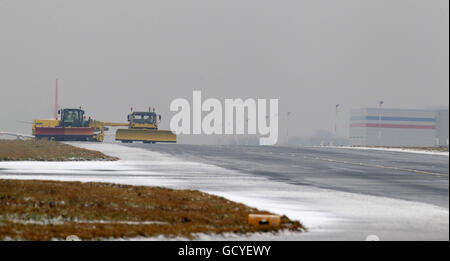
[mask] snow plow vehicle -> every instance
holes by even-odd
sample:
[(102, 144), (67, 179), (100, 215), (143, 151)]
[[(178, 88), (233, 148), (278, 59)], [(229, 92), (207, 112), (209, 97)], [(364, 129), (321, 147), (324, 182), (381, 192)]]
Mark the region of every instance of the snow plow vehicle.
[(128, 129), (118, 129), (116, 132), (115, 140), (120, 141), (123, 143), (141, 142), (146, 143), (167, 142), (172, 143), (176, 143), (176, 135), (169, 130), (158, 130), (158, 124), (161, 120), (161, 115), (157, 115), (154, 111), (148, 110), (150, 111), (143, 111), (131, 112), (128, 116)]
[(109, 129), (106, 127), (129, 127), (126, 129), (117, 129), (115, 139), (124, 143), (138, 142), (150, 143), (163, 142), (176, 143), (176, 135), (168, 130), (158, 130), (158, 123), (161, 119), (161, 116), (156, 114), (154, 111), (132, 112), (128, 115), (128, 123), (118, 123), (98, 121), (90, 118), (86, 119), (85, 111), (80, 108), (78, 109), (69, 108), (58, 110), (58, 115), (60, 115), (60, 119), (48, 120), (33, 120), (32, 134), (35, 139), (40, 139), (60, 141), (92, 141), (103, 142), (105, 133)]
[(60, 120), (34, 120), (33, 125), (32, 132), (36, 139), (43, 139), (61, 141), (103, 141), (103, 126), (95, 126), (94, 121), (85, 119), (85, 111), (81, 109), (63, 109), (59, 110)]
[(52, 120), (33, 120), (32, 134), (36, 139), (40, 139), (60, 141), (93, 141), (102, 142), (104, 139), (104, 131), (107, 130), (106, 126), (128, 126), (128, 123), (116, 123), (96, 121), (90, 118), (86, 119), (84, 110), (80, 109), (67, 108), (58, 110), (58, 115), (60, 115), (60, 120), (56, 119)]

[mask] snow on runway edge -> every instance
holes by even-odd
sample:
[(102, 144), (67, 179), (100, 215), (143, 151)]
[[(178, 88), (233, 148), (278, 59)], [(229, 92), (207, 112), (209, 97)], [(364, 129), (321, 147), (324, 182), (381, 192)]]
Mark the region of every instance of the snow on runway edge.
[(361, 150), (367, 150), (393, 152), (399, 152), (410, 153), (419, 154), (430, 155), (441, 156), (445, 156), (449, 157), (449, 152), (442, 151), (426, 150), (422, 150), (410, 148), (400, 148), (378, 147), (373, 147), (353, 146), (310, 146), (313, 148), (335, 148), (340, 149)]
[[(115, 144), (101, 143), (70, 143), (84, 148), (98, 150), (108, 155), (119, 157), (119, 162), (0, 162), (0, 178), (62, 180), (62, 181), (107, 182), (137, 185), (160, 186), (179, 189), (194, 189), (217, 195), (258, 208), (285, 215), (292, 219), (300, 220), (310, 231), (306, 233), (289, 233), (262, 238), (269, 240), (364, 240), (367, 235), (375, 234), (383, 240), (448, 240), (449, 216), (448, 209), (422, 203), (336, 191), (300, 185), (293, 185), (275, 181), (262, 177), (242, 173), (203, 163), (189, 161), (157, 152)], [(255, 235), (249, 239), (259, 240), (263, 237)]]

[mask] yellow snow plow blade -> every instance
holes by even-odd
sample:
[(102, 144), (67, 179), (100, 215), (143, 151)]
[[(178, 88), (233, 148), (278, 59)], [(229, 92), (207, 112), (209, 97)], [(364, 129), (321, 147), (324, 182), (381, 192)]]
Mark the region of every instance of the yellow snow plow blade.
[(134, 141), (141, 141), (145, 143), (165, 142), (169, 142), (176, 143), (176, 135), (170, 131), (166, 130), (136, 129), (118, 129), (116, 132), (115, 140), (121, 141), (125, 143), (130, 143)]

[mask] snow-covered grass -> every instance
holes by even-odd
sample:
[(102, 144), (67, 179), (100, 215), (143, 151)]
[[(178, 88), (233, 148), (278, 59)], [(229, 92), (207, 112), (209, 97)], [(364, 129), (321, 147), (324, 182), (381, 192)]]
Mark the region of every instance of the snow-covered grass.
[(89, 183), (31, 180), (8, 180), (0, 179), (0, 240), (6, 238), (32, 240), (47, 240), (75, 235), (82, 239), (93, 240), (106, 237), (123, 238), (140, 236), (151, 237), (162, 235), (169, 237), (179, 236), (190, 237), (199, 233), (245, 233), (265, 231), (275, 231), (287, 229), (298, 232), (303, 231), (302, 225), (283, 216), (279, 226), (254, 226), (247, 223), (248, 214), (270, 214), (269, 212), (248, 207), (240, 203), (233, 202), (217, 196), (191, 190), (174, 190), (158, 187), (134, 186), (106, 183)]
[(107, 156), (97, 151), (89, 150), (73, 146), (59, 142), (42, 140), (0, 140), (0, 161), (69, 161), (110, 160), (116, 160), (116, 158)]
[(390, 147), (374, 147), (354, 146), (319, 146), (317, 147), (324, 148), (337, 148), (346, 149), (367, 150), (383, 151), (398, 152), (412, 153), (421, 154), (434, 155), (445, 156), (449, 156), (449, 152), (445, 151), (435, 150), (431, 148), (404, 148), (398, 147), (400, 148)]

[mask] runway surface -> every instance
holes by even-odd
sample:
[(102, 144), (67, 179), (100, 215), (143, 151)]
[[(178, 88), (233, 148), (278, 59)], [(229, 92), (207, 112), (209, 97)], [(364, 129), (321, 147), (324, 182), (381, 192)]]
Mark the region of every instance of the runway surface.
[(171, 145), (159, 144), (147, 145), (137, 143), (127, 146), (143, 148), (153, 151), (166, 153), (192, 161), (198, 161), (216, 165), (224, 168), (266, 177), (278, 181), (296, 185), (306, 185), (340, 191), (357, 193), (422, 202), (449, 208), (449, 157), (443, 156), (398, 152), (329, 148), (298, 148), (276, 147), (246, 146), (229, 146)]
[(392, 152), (336, 148), (298, 148), (235, 146), (210, 146), (171, 144), (134, 144), (124, 145), (116, 143), (70, 143), (77, 146), (101, 151), (109, 155), (119, 157), (120, 161), (112, 162), (0, 162), (0, 178), (21, 179), (38, 179), (92, 182), (110, 182), (136, 185), (159, 186), (181, 189), (194, 189), (214, 194), (255, 207), (284, 215), (302, 222), (309, 230), (304, 233), (254, 234), (249, 236), (237, 235), (200, 235), (200, 240), (365, 240), (368, 235), (375, 235), (382, 240), (449, 240), (449, 156), (429, 155), (401, 152)]

